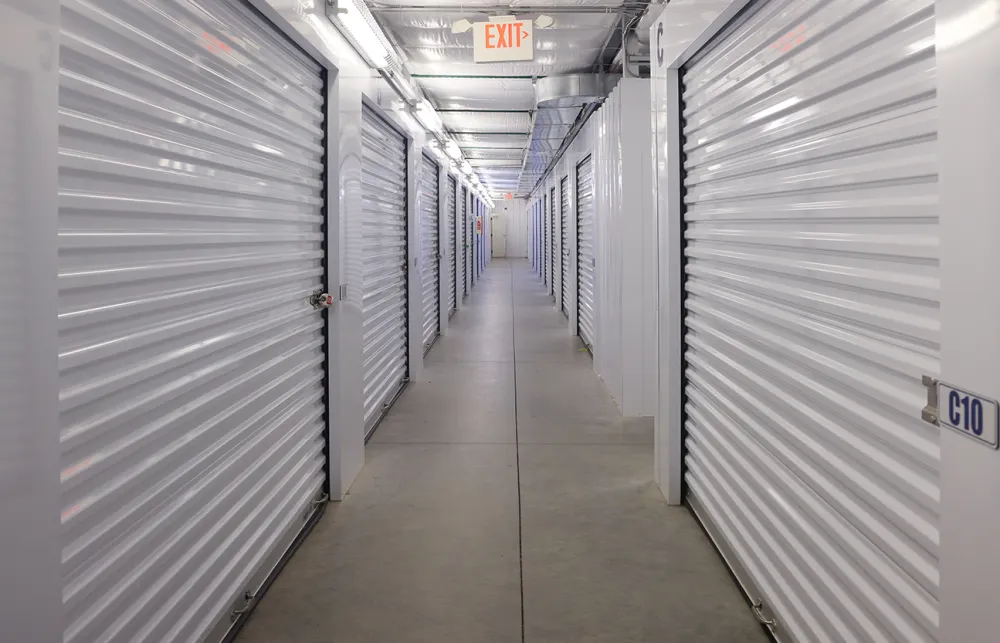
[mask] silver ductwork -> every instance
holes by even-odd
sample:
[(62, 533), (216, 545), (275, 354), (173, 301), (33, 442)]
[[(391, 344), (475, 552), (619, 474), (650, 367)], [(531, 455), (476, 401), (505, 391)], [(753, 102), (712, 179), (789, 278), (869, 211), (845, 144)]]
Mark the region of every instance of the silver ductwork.
[(617, 82), (619, 77), (600, 74), (568, 74), (542, 78), (535, 80), (535, 111), (533, 116), (531, 133), (525, 154), (519, 181), (519, 195), (528, 195), (558, 160), (563, 149), (570, 143), (585, 120), (597, 105), (601, 103)]

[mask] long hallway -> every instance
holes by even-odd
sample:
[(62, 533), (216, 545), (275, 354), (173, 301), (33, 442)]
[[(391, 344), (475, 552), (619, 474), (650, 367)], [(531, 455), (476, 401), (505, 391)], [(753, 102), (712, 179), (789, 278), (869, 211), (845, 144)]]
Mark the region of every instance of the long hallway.
[(766, 640), (720, 559), (686, 509), (667, 507), (652, 479), (653, 443), (651, 420), (624, 420), (593, 371), (590, 358), (524, 260), (494, 260), (429, 355), (425, 372), (401, 396), (368, 444), (365, 467), (344, 501), (332, 506), (268, 592), (237, 639), (243, 643), (503, 643), (750, 642)]

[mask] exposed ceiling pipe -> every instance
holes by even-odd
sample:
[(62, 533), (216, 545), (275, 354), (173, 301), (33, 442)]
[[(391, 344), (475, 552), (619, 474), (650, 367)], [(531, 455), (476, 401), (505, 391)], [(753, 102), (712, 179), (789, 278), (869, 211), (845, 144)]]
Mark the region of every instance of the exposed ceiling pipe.
[(647, 2), (631, 2), (616, 6), (584, 5), (563, 6), (553, 5), (541, 5), (537, 6), (517, 5), (513, 6), (501, 4), (491, 5), (424, 5), (414, 6), (386, 5), (373, 2), (368, 4), (370, 11), (374, 13), (410, 13), (481, 14), (504, 15), (545, 14), (629, 14), (641, 10), (646, 6)]

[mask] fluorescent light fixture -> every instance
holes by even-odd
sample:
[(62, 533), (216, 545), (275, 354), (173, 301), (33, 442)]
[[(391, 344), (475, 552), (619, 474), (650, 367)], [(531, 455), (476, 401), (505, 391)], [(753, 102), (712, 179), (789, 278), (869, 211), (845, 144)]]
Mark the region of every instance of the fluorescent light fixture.
[(337, 19), (348, 37), (360, 52), (374, 69), (383, 69), (389, 67), (395, 57), (385, 36), (381, 33), (363, 0), (338, 0), (337, 6), (339, 10), (336, 14)]
[(446, 142), (445, 151), (448, 155), (448, 156), (457, 161), (461, 159), (462, 155), (461, 150), (457, 143), (453, 139)]
[(402, 95), (403, 99), (412, 104), (413, 103), (421, 100), (422, 96), (412, 81), (405, 73), (397, 72), (392, 72), (391, 75), (395, 82), (395, 86)]
[(463, 161), (461, 165), (461, 171), (467, 175), (471, 175), (473, 172), (472, 166), (466, 161)]
[(416, 105), (415, 112), (416, 117), (427, 130), (434, 133), (441, 133), (444, 129), (443, 123), (436, 111), (425, 98)]

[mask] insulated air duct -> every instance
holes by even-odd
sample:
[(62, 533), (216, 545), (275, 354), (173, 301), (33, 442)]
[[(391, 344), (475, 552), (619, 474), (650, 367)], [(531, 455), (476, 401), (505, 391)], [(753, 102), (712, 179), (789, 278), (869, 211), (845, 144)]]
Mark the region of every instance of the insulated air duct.
[(596, 106), (600, 104), (620, 78), (601, 74), (569, 74), (541, 78), (535, 81), (535, 91), (536, 105), (528, 147), (526, 151), (519, 182), (519, 194), (527, 195), (547, 173), (549, 169), (558, 159), (563, 148), (570, 143), (579, 128)]

